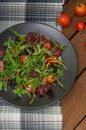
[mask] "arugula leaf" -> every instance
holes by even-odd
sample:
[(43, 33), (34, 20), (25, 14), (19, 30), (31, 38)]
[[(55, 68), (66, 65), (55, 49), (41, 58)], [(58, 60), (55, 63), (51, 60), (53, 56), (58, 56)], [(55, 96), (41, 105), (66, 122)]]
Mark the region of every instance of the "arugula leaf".
[(22, 97), (22, 95), (30, 93), (28, 91), (22, 88), (22, 86), (17, 86), (15, 90), (14, 89), (14, 93), (18, 95), (20, 97)]
[(7, 81), (1, 80), (0, 81), (0, 92), (2, 90), (7, 91)]
[(17, 72), (16, 74), (16, 83), (19, 84), (22, 82), (22, 78)]
[(20, 38), (21, 41), (25, 41), (25, 36), (27, 35), (21, 35), (17, 32), (11, 28), (9, 28), (10, 32), (11, 30), (15, 36)]
[(3, 87), (3, 83), (1, 79), (0, 81), (0, 91), (1, 91)]
[(57, 42), (53, 40), (49, 37), (47, 37), (47, 40), (52, 43), (57, 47), (63, 50), (65, 50), (66, 46), (65, 45), (61, 45)]
[(64, 73), (64, 68), (62, 66), (58, 66), (56, 74), (57, 74), (58, 78), (62, 76)]
[(41, 81), (39, 78), (30, 78), (30, 80), (28, 80), (28, 84), (31, 84), (33, 86), (31, 87), (36, 87), (40, 85)]

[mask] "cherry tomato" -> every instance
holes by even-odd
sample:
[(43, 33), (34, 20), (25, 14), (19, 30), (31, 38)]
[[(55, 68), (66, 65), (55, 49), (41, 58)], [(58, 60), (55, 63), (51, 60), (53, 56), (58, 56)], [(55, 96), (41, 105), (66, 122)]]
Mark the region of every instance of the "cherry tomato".
[(84, 48), (86, 48), (86, 41), (84, 44)]
[(33, 92), (32, 87), (31, 85), (24, 85), (24, 89), (31, 93)]
[(82, 3), (77, 3), (77, 5), (75, 5), (74, 10), (75, 14), (79, 16), (84, 16), (86, 13), (86, 5)]
[(58, 17), (57, 22), (60, 26), (65, 27), (69, 25), (71, 21), (70, 17), (68, 17), (70, 16), (64, 13), (62, 14)]
[(52, 74), (50, 76), (49, 74), (46, 78), (46, 81), (49, 83), (54, 83), (52, 82), (56, 81), (57, 78)]
[(56, 63), (57, 57), (55, 55), (54, 57), (50, 57), (46, 59), (46, 63), (48, 63), (52, 65), (54, 65)]
[(78, 31), (86, 29), (85, 28), (85, 24), (81, 21), (76, 23), (76, 28)]
[(21, 55), (19, 61), (20, 59), (20, 62), (21, 64), (25, 62), (27, 60), (27, 56), (25, 55)]
[(57, 62), (54, 61), (53, 60), (49, 61), (50, 64), (53, 65)]
[(51, 47), (50, 43), (46, 42), (48, 43), (44, 43), (43, 46), (48, 49), (52, 48)]

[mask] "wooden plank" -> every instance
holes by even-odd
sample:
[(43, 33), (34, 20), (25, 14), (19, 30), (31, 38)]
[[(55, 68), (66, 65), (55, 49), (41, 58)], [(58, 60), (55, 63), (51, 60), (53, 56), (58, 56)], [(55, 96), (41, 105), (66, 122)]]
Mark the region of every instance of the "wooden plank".
[(85, 119), (81, 121), (81, 123), (77, 126), (75, 130), (86, 130), (86, 116)]
[[(64, 28), (63, 27), (63, 32), (69, 39), (76, 31), (76, 24), (79, 20), (80, 21), (86, 22), (86, 16), (80, 17), (75, 15), (74, 12), (74, 6), (78, 3), (76, 2), (81, 2), (81, 0), (75, 0), (77, 1), (72, 0), (68, 0), (70, 1), (66, 3), (68, 4), (64, 5), (63, 9), (63, 13), (65, 13), (69, 15), (71, 19), (71, 23), (68, 27)], [(85, 3), (86, 1), (84, 0), (82, 0), (82, 3)]]
[(74, 85), (72, 86), (71, 90), (67, 93), (62, 100), (62, 105), (63, 121), (63, 130), (73, 130), (75, 127), (80, 121), (84, 116), (86, 113), (86, 70), (76, 81)]
[(77, 74), (79, 74), (86, 66), (86, 47), (85, 49), (84, 44), (86, 41), (86, 32), (79, 32), (78, 34), (77, 32), (77, 36), (76, 34), (74, 38), (73, 36), (73, 40), (72, 38), (71, 42), (75, 50), (76, 54), (78, 67)]
[[(76, 5), (77, 2), (81, 2), (82, 1), (80, 0), (75, 0), (77, 1), (71, 0), (69, 0), (65, 6), (64, 4), (64, 8), (63, 12), (69, 14), (71, 16), (72, 20), (71, 24), (67, 27), (65, 28), (63, 28), (63, 33), (68, 37), (75, 49), (77, 56), (78, 65), (78, 69), (77, 76), (86, 66), (86, 49), (85, 49), (83, 44), (86, 42), (86, 28), (85, 26), (85, 31), (79, 32), (76, 31), (76, 27), (75, 27), (77, 22), (80, 20), (85, 22), (86, 20), (86, 16), (80, 17), (79, 17), (74, 14), (74, 10), (73, 10), (75, 5)], [(83, 3), (85, 3), (86, 1), (84, 0), (82, 0)]]

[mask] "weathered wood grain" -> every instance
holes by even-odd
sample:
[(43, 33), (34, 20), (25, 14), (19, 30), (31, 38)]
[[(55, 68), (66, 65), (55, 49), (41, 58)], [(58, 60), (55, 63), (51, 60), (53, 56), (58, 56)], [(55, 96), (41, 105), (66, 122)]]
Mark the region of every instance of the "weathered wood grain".
[(75, 35), (71, 40), (71, 42), (74, 48), (76, 53), (77, 61), (78, 66), (77, 75), (86, 67), (86, 47), (85, 49), (84, 44), (86, 41), (86, 31), (84, 32), (80, 32)]
[(86, 130), (86, 115), (85, 117), (75, 129), (76, 130)]
[(77, 74), (77, 78), (69, 92), (63, 97), (62, 101), (62, 105), (63, 121), (63, 130), (86, 130), (86, 117), (83, 121), (82, 119), (86, 116), (86, 47), (85, 49), (84, 44), (86, 41), (86, 28), (85, 26), (85, 31), (79, 32), (76, 29), (76, 24), (78, 21), (82, 21), (86, 23), (86, 15), (82, 17), (79, 17), (74, 14), (74, 7), (78, 1), (79, 2), (82, 3), (86, 3), (86, 0), (75, 0), (77, 1), (71, 0), (65, 0), (65, 3), (63, 9), (63, 13), (64, 13), (68, 14), (71, 18), (71, 24), (67, 27), (62, 30), (63, 32), (71, 42), (75, 50), (76, 54), (78, 67)]
[[(80, 121), (84, 116), (86, 113), (86, 70), (78, 79), (78, 81), (77, 79), (74, 85), (73, 85), (71, 89), (68, 93), (62, 100), (62, 104), (63, 120), (63, 130), (74, 130), (74, 128)], [(86, 128), (86, 123), (85, 126)]]

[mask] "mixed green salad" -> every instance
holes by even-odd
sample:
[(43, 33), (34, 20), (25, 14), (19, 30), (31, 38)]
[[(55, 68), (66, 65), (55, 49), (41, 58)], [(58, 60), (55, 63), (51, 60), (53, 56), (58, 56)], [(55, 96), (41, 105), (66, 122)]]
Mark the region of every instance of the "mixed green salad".
[(61, 84), (60, 79), (63, 75), (66, 68), (66, 67), (63, 62), (62, 57), (62, 53), (65, 49), (65, 45), (61, 45), (49, 37), (43, 35), (38, 32), (31, 32), (26, 35), (23, 35), (19, 34), (14, 30), (10, 29), (15, 36), (15, 37), (14, 41), (10, 36), (9, 39), (9, 40), (4, 43), (4, 47), (7, 49), (0, 48), (0, 91), (7, 91), (8, 87), (11, 87), (13, 91), (13, 93), (21, 97), (25, 94), (27, 94), (31, 99), (30, 103), (32, 103), (37, 96), (43, 96), (51, 89), (59, 84), (59, 86), (63, 87), (62, 82)]

